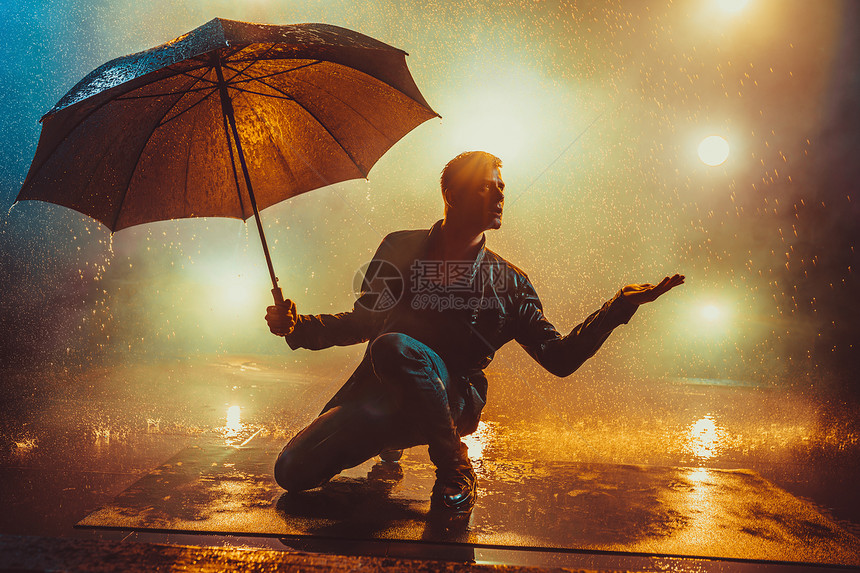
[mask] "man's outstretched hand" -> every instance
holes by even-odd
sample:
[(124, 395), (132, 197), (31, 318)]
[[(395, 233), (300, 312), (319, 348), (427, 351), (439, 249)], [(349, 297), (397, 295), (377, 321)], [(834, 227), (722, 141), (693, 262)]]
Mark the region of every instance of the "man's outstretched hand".
[(283, 303), (279, 303), (274, 306), (268, 306), (267, 311), (266, 318), (270, 331), (277, 336), (288, 336), (293, 330), (297, 321), (296, 304), (287, 298)]
[(684, 283), (685, 275), (676, 274), (671, 277), (665, 277), (659, 284), (655, 285), (649, 283), (643, 284), (633, 284), (622, 287), (622, 293), (626, 300), (634, 304), (639, 305), (653, 301), (671, 289)]

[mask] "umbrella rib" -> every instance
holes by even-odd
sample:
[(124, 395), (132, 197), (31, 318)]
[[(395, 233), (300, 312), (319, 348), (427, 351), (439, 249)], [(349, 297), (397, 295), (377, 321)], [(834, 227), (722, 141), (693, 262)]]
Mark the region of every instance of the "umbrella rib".
[[(212, 69), (212, 66), (208, 60), (204, 60), (205, 63), (200, 64), (197, 68), (193, 68), (193, 70), (177, 70), (176, 75), (183, 75), (198, 81), (203, 81), (209, 83), (211, 87), (215, 87), (217, 90), (217, 81), (210, 79), (206, 77)], [(192, 74), (191, 71), (201, 70), (205, 70), (202, 75), (198, 76)], [(241, 47), (232, 52), (231, 56), (241, 51), (245, 47)], [(249, 66), (257, 62), (252, 62)], [(198, 88), (202, 90), (207, 88)]]
[[(315, 122), (326, 131), (333, 141), (341, 148), (348, 158), (358, 170), (365, 179), (368, 177), (368, 173), (361, 167), (351, 153), (338, 139), (332, 132), (327, 125), (320, 121), (320, 119), (303, 104), (294, 98), (291, 99), (308, 114), (312, 117)], [(288, 97), (292, 97), (284, 92), (263, 82), (260, 82)]]
[(231, 85), (230, 88), (234, 90), (249, 94), (286, 100), (289, 101), (295, 101), (294, 97), (284, 95), (280, 95), (268, 94), (242, 88), (238, 88)]
[(239, 73), (236, 74), (231, 78), (230, 85), (233, 86), (240, 83), (246, 83), (283, 75), (298, 70), (318, 64), (322, 62), (321, 60), (317, 60), (310, 63), (297, 66), (293, 68), (259, 76), (250, 76), (249, 74), (241, 73), (249, 79), (237, 80), (233, 81), (233, 78), (238, 77)]
[[(120, 96), (113, 99), (117, 100), (134, 100), (150, 98), (172, 96), (177, 95), (197, 92), (209, 89), (218, 89), (211, 86), (203, 87), (185, 90), (181, 92), (169, 92), (144, 95), (140, 95)], [(184, 74), (190, 77), (196, 77), (189, 74)]]
[[(72, 126), (66, 131), (67, 135), (72, 133), (75, 130), (90, 117), (101, 109), (106, 105), (119, 98), (112, 98), (105, 101), (89, 110)], [(50, 152), (45, 154), (46, 158), (51, 156), (64, 141), (59, 139), (53, 147)], [(197, 80), (203, 79), (202, 78), (181, 72), (181, 73)], [(44, 165), (44, 161), (38, 168), (39, 170)], [(43, 121), (48, 114), (39, 121)], [(190, 86), (194, 86), (193, 82)]]
[(181, 71), (176, 75), (183, 75), (196, 80), (201, 81), (207, 82), (213, 86), (217, 86), (217, 82), (214, 81), (205, 77), (209, 72), (212, 68), (211, 65), (203, 66), (196, 69), (206, 69), (202, 76), (196, 76), (192, 74), (187, 71)]
[(180, 112), (165, 120), (164, 119), (155, 127), (160, 127), (176, 119), (197, 106), (201, 103), (205, 101), (214, 94), (217, 88), (212, 88), (212, 90), (210, 93), (199, 99), (194, 103)]
[(358, 170), (364, 178), (368, 178), (368, 173), (360, 166), (349, 150), (345, 147), (325, 124), (312, 112), (303, 104), (287, 93), (278, 88), (262, 81), (260, 83), (279, 93), (290, 98), (309, 115), (313, 118), (315, 122), (325, 130), (336, 144), (341, 148), (348, 158)]
[[(198, 67), (191, 70), (177, 70), (177, 74), (184, 75), (207, 82), (212, 85), (217, 87), (218, 84), (216, 80), (213, 80), (206, 77), (212, 69), (212, 65), (208, 57), (199, 56), (192, 59), (194, 59), (201, 62)], [(231, 54), (223, 56), (225, 60), (230, 57), (242, 51), (246, 46), (237, 47), (231, 46), (229, 48), (233, 50)], [(205, 69), (204, 73), (200, 76), (195, 76), (189, 72), (202, 69)], [(228, 51), (228, 48), (222, 48), (223, 51)]]
[[(346, 101), (334, 94), (312, 83), (296, 78), (297, 81), (310, 85), (324, 92), (342, 103), (360, 117), (392, 145), (396, 144), (396, 140), (393, 140), (365, 116)], [(260, 82), (267, 86), (265, 82)]]
[[(218, 89), (210, 86), (209, 88), (201, 88), (201, 90), (206, 89), (213, 89), (213, 92), (211, 92), (181, 112), (175, 115), (166, 121), (164, 119), (168, 113), (173, 110), (182, 98), (182, 96), (173, 103), (155, 127), (159, 127), (180, 116), (186, 111), (190, 110), (198, 104), (204, 101), (214, 93), (214, 89)], [(207, 81), (205, 75), (211, 70), (211, 66), (200, 76), (195, 76), (188, 74), (184, 74), (196, 79), (188, 88), (192, 88), (201, 81)]]
[[(338, 100), (360, 117), (392, 145), (397, 143), (389, 137), (360, 112), (340, 97), (310, 82), (298, 78), (294, 78), (296, 81), (304, 83), (324, 92), (328, 95)], [(318, 121), (319, 121), (304, 105), (293, 97), (276, 87), (264, 81), (252, 78), (260, 83), (286, 96), (292, 97), (294, 101), (304, 109)]]
[[(282, 164), (286, 170), (292, 175), (294, 180), (298, 179), (283, 154), (279, 146), (276, 142), (272, 134), (271, 124), (262, 116), (253, 105), (249, 105), (248, 107), (260, 121), (263, 124), (268, 128), (265, 131), (273, 147), (277, 152)], [(318, 172), (314, 169), (314, 171), (321, 180), (321, 181), (327, 185), (331, 184)], [(309, 166), (302, 156), (302, 162)], [(301, 156), (296, 149), (295, 151), (297, 155)]]
[[(244, 67), (241, 71), (237, 71), (237, 74), (230, 78), (227, 82), (229, 84), (231, 80), (238, 75), (245, 72), (248, 69), (258, 63), (269, 53), (273, 50), (276, 44), (274, 42), (270, 47), (265, 50), (259, 55), (254, 57), (247, 66)], [(222, 58), (222, 68), (223, 64), (229, 61), (227, 58)], [(241, 48), (239, 51), (233, 53), (234, 56), (240, 52), (241, 52)]]
[[(187, 137), (188, 147), (186, 155), (184, 181), (184, 196), (186, 208), (189, 212), (191, 211), (188, 207), (188, 185), (190, 166), (190, 159), (192, 147), (194, 139), (194, 135), (199, 123), (200, 116), (199, 114), (193, 118), (192, 125)], [(184, 113), (209, 97), (210, 93), (193, 105), (174, 117), (175, 118)], [(163, 122), (159, 124), (159, 126), (163, 125), (167, 122)]]
[[(123, 205), (126, 199), (130, 184), (138, 165), (151, 138), (148, 137), (141, 147), (133, 166), (129, 171), (116, 212), (113, 223), (111, 227), (112, 232), (117, 226)], [(182, 98), (180, 97), (164, 112), (153, 130), (157, 129), (163, 119), (176, 105)], [(190, 76), (194, 77), (199, 81), (203, 77)]]

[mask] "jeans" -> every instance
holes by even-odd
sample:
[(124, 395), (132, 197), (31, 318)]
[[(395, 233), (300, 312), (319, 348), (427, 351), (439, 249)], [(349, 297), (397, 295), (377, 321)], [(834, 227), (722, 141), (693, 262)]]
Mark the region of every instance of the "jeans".
[(433, 349), (406, 334), (391, 332), (380, 335), (370, 343), (369, 352), (377, 387), (361, 401), (335, 406), (318, 417), (289, 441), (275, 462), (274, 475), (279, 485), (289, 491), (299, 491), (316, 487), (324, 483), (344, 469), (357, 465), (387, 449), (402, 449), (428, 443), (431, 460), (438, 466), (453, 463), (463, 455), (455, 422), (463, 412), (465, 401), (452, 386), (451, 377), (444, 362)]

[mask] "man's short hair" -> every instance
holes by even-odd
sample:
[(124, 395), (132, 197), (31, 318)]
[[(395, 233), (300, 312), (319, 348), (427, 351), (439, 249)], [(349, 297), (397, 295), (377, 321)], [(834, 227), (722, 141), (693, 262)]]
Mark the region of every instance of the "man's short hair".
[(498, 157), (483, 151), (469, 151), (461, 153), (448, 162), (442, 171), (440, 179), (441, 189), (443, 196), (447, 201), (449, 191), (459, 189), (475, 181), (484, 171), (486, 167), (495, 168), (502, 168), (502, 161)]

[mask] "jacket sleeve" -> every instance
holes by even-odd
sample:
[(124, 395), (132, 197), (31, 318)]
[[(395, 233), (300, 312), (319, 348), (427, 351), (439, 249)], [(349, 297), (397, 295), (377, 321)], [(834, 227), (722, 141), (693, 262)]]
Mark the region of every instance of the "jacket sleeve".
[(624, 298), (620, 290), (598, 310), (593, 313), (566, 336), (562, 336), (544, 316), (541, 303), (536, 292), (527, 277), (523, 277), (525, 283), (517, 290), (519, 299), (516, 306), (517, 316), (515, 339), (535, 360), (550, 372), (560, 377), (565, 377), (573, 373), (589, 358), (594, 355), (615, 327), (628, 322), (637, 309), (637, 305), (631, 303)]
[[(366, 342), (380, 330), (387, 314), (385, 301), (380, 299), (392, 282), (386, 271), (393, 268), (390, 264), (386, 265), (385, 254), (389, 247), (386, 236), (366, 269), (362, 284), (362, 288), (352, 310), (335, 314), (299, 315), (293, 332), (285, 337), (287, 343), (293, 351), (298, 348), (317, 350), (335, 346), (343, 346)], [(398, 292), (392, 296), (399, 296)]]

